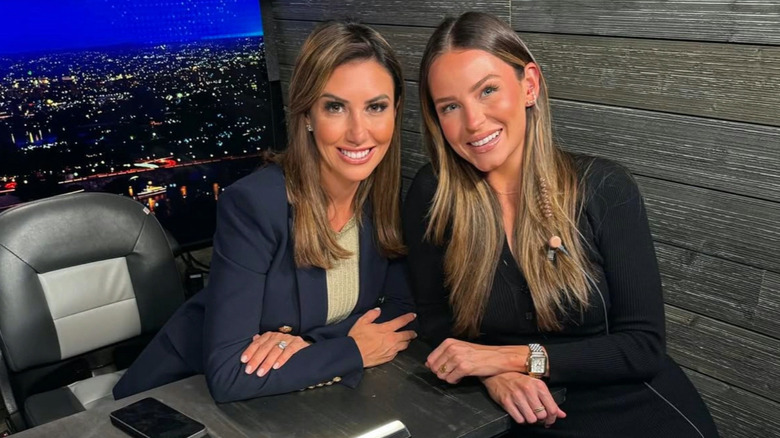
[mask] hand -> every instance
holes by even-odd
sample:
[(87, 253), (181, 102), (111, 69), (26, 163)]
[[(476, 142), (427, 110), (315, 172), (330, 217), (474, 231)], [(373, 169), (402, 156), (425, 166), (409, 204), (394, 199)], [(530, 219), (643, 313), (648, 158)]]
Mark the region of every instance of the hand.
[(463, 377), (472, 376), (487, 377), (510, 371), (521, 371), (512, 367), (512, 362), (518, 362), (518, 355), (523, 354), (515, 351), (526, 347), (522, 346), (512, 347), (501, 347), (480, 345), (449, 338), (439, 345), (427, 358), (426, 366), (437, 375), (437, 377), (450, 383), (458, 383)]
[(527, 423), (532, 424), (543, 421), (545, 427), (549, 427), (559, 418), (566, 418), (566, 413), (558, 407), (545, 383), (539, 379), (532, 378), (524, 374), (516, 372), (508, 372), (481, 379), (492, 399), (504, 408), (511, 417), (519, 424)]
[(377, 324), (373, 322), (380, 316), (380, 308), (375, 308), (367, 312), (357, 320), (347, 335), (354, 339), (360, 352), (365, 368), (376, 366), (391, 361), (401, 351), (406, 349), (410, 341), (418, 336), (411, 330), (399, 332), (396, 331), (413, 321), (417, 315), (413, 313), (408, 313), (386, 322)]
[[(253, 340), (241, 355), (241, 362), (247, 364), (245, 371), (249, 375), (257, 370), (257, 375), (260, 377), (264, 376), (270, 369), (277, 369), (284, 365), (292, 355), (310, 345), (300, 337), (276, 332), (266, 332), (261, 335), (254, 335)], [(286, 342), (286, 346), (283, 350), (279, 345), (282, 341)]]

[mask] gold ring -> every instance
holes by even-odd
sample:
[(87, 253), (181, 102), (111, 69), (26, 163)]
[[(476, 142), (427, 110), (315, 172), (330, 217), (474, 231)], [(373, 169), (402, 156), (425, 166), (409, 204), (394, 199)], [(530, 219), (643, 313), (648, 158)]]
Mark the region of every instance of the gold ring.
[(543, 406), (541, 406), (534, 409), (533, 410), (534, 413), (538, 413), (544, 411), (545, 409), (545, 407)]
[(439, 372), (443, 374), (447, 372), (447, 368), (446, 363), (439, 368)]

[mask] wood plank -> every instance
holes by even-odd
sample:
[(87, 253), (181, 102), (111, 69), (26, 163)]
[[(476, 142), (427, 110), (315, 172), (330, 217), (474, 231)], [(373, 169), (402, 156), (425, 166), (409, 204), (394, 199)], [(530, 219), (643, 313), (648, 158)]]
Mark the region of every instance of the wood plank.
[(777, 252), (780, 247), (780, 204), (651, 178), (636, 176), (645, 199), (651, 228), (656, 241), (774, 272), (780, 272), (780, 259)]
[(780, 350), (780, 339), (760, 334), (737, 327), (666, 304), (667, 346), (669, 353), (679, 364), (731, 385), (762, 396), (776, 402), (780, 401), (780, 361), (778, 357)]
[(780, 430), (780, 404), (759, 396), (724, 383), (692, 370), (683, 368), (692, 382), (698, 389), (709, 409), (715, 421), (721, 438), (736, 438), (777, 437)]
[(780, 47), (634, 39), (606, 37), (525, 33), (521, 35), (543, 67), (552, 98), (557, 98), (747, 122), (779, 126), (780, 122), (780, 107), (777, 103), (777, 97), (780, 93)]
[[(531, 48), (544, 69), (553, 98), (572, 100), (780, 126), (780, 108), (775, 99), (780, 93), (780, 47), (635, 39), (585, 36), (525, 33), (521, 35)], [(375, 26), (397, 50), (407, 80), (415, 80), (418, 76), (420, 56), (433, 29), (395, 26)], [(279, 62), (292, 65), (299, 46), (315, 23), (278, 20)], [(751, 74), (735, 74), (735, 65), (740, 70)]]
[(437, 0), (419, 1), (397, 0), (322, 0), (314, 2), (309, 0), (274, 1), (273, 15), (279, 19), (317, 21), (350, 18), (369, 24), (374, 24), (436, 27), (445, 16), (456, 16), (466, 11), (473, 10), (488, 11), (508, 22), (510, 18), (510, 4), (505, 0)]
[[(428, 39), (433, 32), (433, 28), (425, 27), (384, 26), (376, 25), (372, 26), (383, 35), (393, 47), (397, 54), (401, 63), (405, 78), (409, 80), (417, 79), (420, 59)], [(299, 49), (306, 37), (317, 23), (315, 22), (278, 20), (277, 25), (277, 38), (279, 42), (279, 63), (293, 65)]]
[(405, 178), (413, 179), (419, 169), (430, 161), (423, 151), (422, 137), (419, 133), (407, 131), (402, 131), (402, 154), (401, 158), (402, 166), (402, 176)]
[(757, 44), (780, 45), (780, 4), (775, 0), (716, 0), (700, 1), (680, 0), (658, 1), (621, 1), (601, 0), (582, 2), (562, 0), (530, 1), (524, 0), (512, 0), (512, 26), (517, 31), (532, 32), (577, 34), (708, 41)]
[[(780, 129), (772, 127), (631, 109), (552, 99), (552, 110), (556, 137), (563, 148), (575, 152), (601, 156), (622, 162), (634, 173), (722, 191), (780, 202), (780, 137)], [(403, 128), (420, 133), (421, 123), (417, 83), (409, 81), (407, 85), (407, 102)]]
[(565, 149), (619, 160), (630, 168), (633, 173), (780, 202), (780, 128), (699, 118), (569, 101), (553, 100), (552, 104), (555, 133)]
[(776, 338), (780, 336), (778, 332), (778, 321), (780, 321), (780, 274), (709, 256), (693, 251), (657, 242), (656, 248), (663, 285), (665, 302), (672, 305)]

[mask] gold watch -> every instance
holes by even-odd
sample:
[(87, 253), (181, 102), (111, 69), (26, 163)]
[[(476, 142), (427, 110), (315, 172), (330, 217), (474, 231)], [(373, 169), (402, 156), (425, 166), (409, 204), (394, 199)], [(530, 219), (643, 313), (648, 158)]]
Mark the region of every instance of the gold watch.
[(539, 379), (543, 377), (547, 370), (547, 365), (548, 359), (543, 347), (539, 344), (527, 344), (530, 351), (526, 363), (526, 368), (527, 372), (530, 377)]

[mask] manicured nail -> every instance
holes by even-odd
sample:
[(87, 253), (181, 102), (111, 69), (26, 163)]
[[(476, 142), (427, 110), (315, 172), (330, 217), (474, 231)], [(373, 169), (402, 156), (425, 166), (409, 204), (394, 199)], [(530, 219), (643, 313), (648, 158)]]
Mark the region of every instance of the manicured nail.
[(247, 374), (251, 374), (253, 370), (252, 371), (252, 367), (251, 365), (247, 365), (245, 369), (245, 371)]
[(262, 368), (260, 368), (257, 373), (258, 376), (261, 377), (265, 375), (266, 371)]
[(275, 369), (275, 370), (279, 368), (280, 366), (279, 362), (277, 362), (273, 365), (273, 369)]
[(242, 355), (240, 359), (240, 360), (242, 363), (246, 363), (248, 361), (248, 357), (246, 355)]

